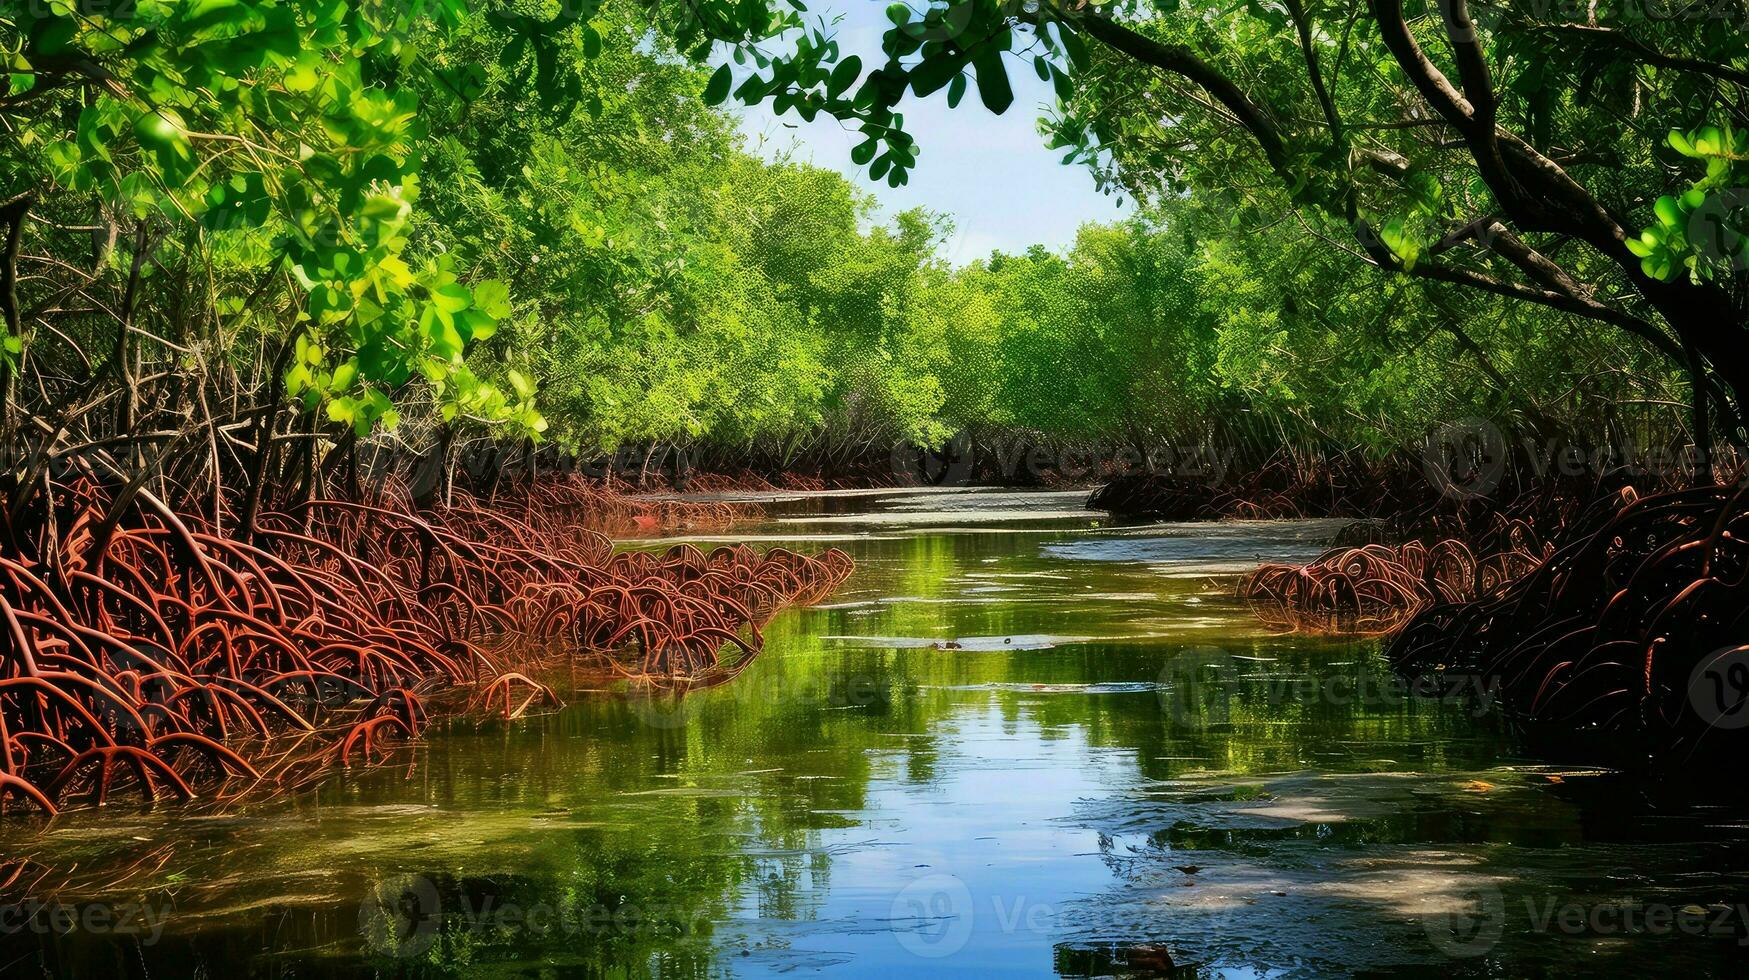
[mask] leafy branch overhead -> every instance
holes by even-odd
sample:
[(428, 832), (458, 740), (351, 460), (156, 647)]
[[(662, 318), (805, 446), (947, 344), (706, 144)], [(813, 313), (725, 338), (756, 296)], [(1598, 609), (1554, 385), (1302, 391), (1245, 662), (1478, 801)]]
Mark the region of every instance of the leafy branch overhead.
[(986, 108), (1003, 112), (1013, 100), (1008, 70), (1029, 64), (1056, 92), (1046, 123), (1053, 144), (1095, 171), (1102, 184), (1145, 198), (1201, 190), (1242, 195), (1263, 208), (1310, 223), (1333, 246), (1374, 267), (1580, 315), (1619, 327), (1690, 368), (1735, 430), (1749, 382), (1744, 344), (1746, 198), (1742, 146), (1749, 81), (1748, 6), (1740, 1), (1654, 20), (1630, 8), (1599, 8), (1581, 23), (1543, 6), (1450, 2), (1409, 9), (1399, 0), (1370, 0), (1365, 6), (1288, 0), (1216, 6), (1140, 0), (1100, 7), (1061, 1), (940, 0), (924, 5), (893, 4), (882, 44), (886, 62), (849, 80), (834, 39), (823, 31), (791, 33), (781, 54), (761, 53), (734, 94), (809, 118), (824, 112), (858, 126), (865, 138), (852, 156), (873, 177), (903, 183), (918, 151), (903, 131), (902, 102), (942, 91), (953, 105), (975, 84)]
[[(97, 196), (136, 221), (198, 226), (218, 248), (276, 256), (305, 296), (285, 342), (297, 347), (283, 382), (286, 394), (366, 433), (377, 422), (394, 427), (393, 395), (415, 377), (428, 382), (448, 417), (463, 416), (536, 434), (545, 426), (526, 394), (506, 394), (465, 369), (464, 354), (514, 312), (507, 288), (496, 282), (463, 282), (444, 256), (413, 260), (407, 248), (420, 193), (416, 147), (426, 133), (419, 101), (395, 80), (418, 59), (423, 36), (453, 27), (467, 11), (459, 0), (391, 7), (330, 2), (200, 0), (122, 5), (32, 4), (0, 24), (11, 72), (0, 111), (27, 124), (13, 138), (53, 188)], [(71, 139), (62, 138), (62, 114), (77, 112)]]
[[(450, 136), (483, 112), (497, 112), (500, 131), (534, 112), (551, 127), (612, 115), (615, 92), (591, 80), (589, 66), (628, 43), (703, 66), (684, 87), (707, 103), (767, 104), (782, 116), (834, 120), (859, 134), (849, 160), (895, 188), (908, 182), (922, 150), (905, 127), (906, 100), (939, 98), (963, 112), (1012, 112), (1019, 72), (1046, 83), (1045, 138), (1110, 190), (1155, 203), (1195, 192), (1231, 201), (1231, 226), (1279, 236), (1289, 224), (1342, 259), (1422, 283), (1609, 324), (1693, 375), (1703, 402), (1737, 432), (1749, 374), (1742, 350), (1746, 307), (1744, 117), (1749, 74), (1745, 0), (1654, 21), (1629, 8), (1601, 7), (1577, 21), (1541, 5), (1273, 0), (1201, 5), (1164, 0), (1095, 6), (1069, 0), (941, 0), (887, 5), (878, 51), (845, 49), (832, 10), (796, 0), (592, 0), (566, 4), (445, 0), (388, 6), (339, 0), (142, 0), (126, 7), (52, 0), (0, 18), (0, 51), (9, 62), (0, 110), (10, 125), (7, 181), (19, 191), (93, 196), (170, 244), (191, 228), (226, 270), (249, 270), (215, 306), (272, 336), (284, 353), (283, 395), (361, 432), (395, 420), (409, 392), (430, 393), (446, 419), (485, 423), (510, 435), (537, 435), (545, 425), (529, 382), (536, 357), (512, 348), (567, 315), (541, 298), (547, 272), (444, 237), (439, 221), (502, 225), (503, 214), (451, 211), (468, 187), (520, 173), (591, 185), (628, 210), (653, 200), (634, 173), (565, 157), (562, 139), (529, 139), (514, 164), (453, 151)], [(563, 198), (532, 202), (540, 220), (610, 256), (587, 268), (621, 336), (656, 310), (616, 278), (634, 265), (647, 282), (680, 283), (688, 256), (647, 246), (586, 213), (558, 214)], [(297, 295), (293, 317), (280, 323), (250, 305), (282, 279)], [(33, 326), (8, 322), (7, 356), (17, 363)], [(649, 224), (656, 236), (681, 237), (665, 215)], [(540, 376), (581, 392), (592, 378)], [(456, 184), (421, 186), (432, 165)]]

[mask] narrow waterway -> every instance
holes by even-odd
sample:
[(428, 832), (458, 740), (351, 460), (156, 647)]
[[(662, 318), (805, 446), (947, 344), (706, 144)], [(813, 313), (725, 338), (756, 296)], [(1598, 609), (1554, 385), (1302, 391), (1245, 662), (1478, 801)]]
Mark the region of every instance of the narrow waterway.
[(1313, 556), (1336, 528), (1321, 522), (1112, 527), (1080, 508), (1081, 494), (934, 491), (783, 497), (764, 521), (709, 540), (850, 550), (859, 572), (827, 605), (783, 614), (767, 627), (767, 651), (732, 683), (678, 698), (581, 691), (562, 712), (513, 724), (453, 721), (382, 769), (339, 774), (315, 796), (211, 814), (188, 808), (72, 814), (43, 829), (0, 826), (0, 854), (58, 869), (38, 886), (9, 885), (0, 966), (91, 976), (281, 975), (656, 976), (866, 975), (1511, 976), (1659, 973), (1743, 976), (1749, 943), (1749, 822), (1733, 811), (1666, 800), (1614, 774), (1519, 759), (1475, 692), (1420, 697), (1383, 667), (1375, 644), (1265, 634), (1232, 598), (1233, 576), (1260, 560)]

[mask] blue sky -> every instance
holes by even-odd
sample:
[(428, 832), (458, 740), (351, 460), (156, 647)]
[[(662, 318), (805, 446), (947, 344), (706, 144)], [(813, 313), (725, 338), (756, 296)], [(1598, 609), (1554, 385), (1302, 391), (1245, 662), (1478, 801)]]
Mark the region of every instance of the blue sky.
[[(765, 105), (737, 108), (751, 147), (769, 158), (790, 149), (792, 158), (841, 171), (857, 185), (876, 194), (884, 214), (920, 206), (952, 216), (957, 227), (942, 256), (957, 265), (983, 257), (996, 248), (1016, 253), (1037, 242), (1056, 249), (1071, 243), (1079, 226), (1088, 221), (1109, 221), (1129, 211), (1116, 207), (1116, 198), (1099, 193), (1087, 168), (1060, 164), (1061, 152), (1048, 150), (1035, 128), (1041, 107), (1053, 102), (1050, 85), (1039, 80), (1028, 65), (1009, 59), (1009, 76), (1015, 92), (1015, 103), (1000, 117), (984, 108), (973, 89), (956, 109), (948, 109), (942, 92), (926, 100), (907, 99), (902, 105), (907, 130), (919, 141), (919, 160), (908, 185), (896, 189), (866, 180), (848, 157), (853, 144), (862, 141), (859, 133), (823, 116), (810, 124), (791, 113), (779, 119)], [(885, 60), (878, 42), (889, 25), (884, 13), (886, 0), (815, 0), (807, 17), (844, 15), (836, 30), (843, 54), (858, 54), (869, 69)]]

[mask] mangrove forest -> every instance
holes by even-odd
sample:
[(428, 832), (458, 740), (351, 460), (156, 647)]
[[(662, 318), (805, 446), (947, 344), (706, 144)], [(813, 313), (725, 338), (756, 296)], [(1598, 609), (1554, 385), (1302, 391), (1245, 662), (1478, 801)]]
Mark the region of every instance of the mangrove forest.
[(1235, 0), (3, 0), (0, 31), (0, 975), (64, 977), (1409, 977), (1742, 976), (1749, 960), (1749, 796), (1731, 768), (1749, 752), (1749, 0)]

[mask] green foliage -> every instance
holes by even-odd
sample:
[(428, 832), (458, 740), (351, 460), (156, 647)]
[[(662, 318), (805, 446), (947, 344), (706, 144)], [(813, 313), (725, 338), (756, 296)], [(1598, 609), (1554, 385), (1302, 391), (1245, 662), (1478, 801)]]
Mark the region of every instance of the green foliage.
[(1666, 282), (1676, 278), (1682, 269), (1696, 282), (1727, 278), (1749, 267), (1749, 182), (1749, 132), (1735, 132), (1728, 122), (1724, 127), (1704, 126), (1685, 134), (1673, 129), (1668, 136), (1669, 145), (1684, 157), (1705, 162), (1706, 174), (1681, 194), (1661, 195), (1653, 204), (1653, 223), (1645, 228), (1637, 239), (1628, 239), (1625, 246), (1639, 258), (1646, 276)]
[(6, 115), (13, 123), (13, 180), (48, 185), (48, 193), (93, 197), (116, 218), (174, 228), (197, 224), (216, 261), (239, 260), (287, 268), (301, 292), (293, 319), (259, 326), (297, 345), (283, 384), (287, 395), (365, 433), (378, 422), (394, 427), (391, 396), (415, 377), (428, 383), (444, 412), (533, 434), (545, 427), (525, 397), (507, 396), (466, 369), (464, 352), (491, 335), (512, 307), (502, 283), (466, 282), (443, 256), (418, 257), (409, 247), (409, 233), (420, 192), (418, 146), (425, 136), (421, 103), (401, 81), (423, 55), (421, 44), (462, 22), (467, 6), (459, 0), (444, 0), (402, 7), (309, 0), (143, 2), (125, 5), (34, 4), (0, 22), (0, 46), (13, 61)]
[[(1439, 13), (1386, 0), (1367, 4), (1193, 4), (1169, 0), (1115, 4), (931, 0), (892, 6), (881, 46), (888, 58), (848, 100), (818, 90), (835, 50), (832, 39), (813, 36), (759, 62), (770, 71), (742, 86), (748, 102), (770, 97), (777, 112), (802, 103), (860, 127), (867, 139), (850, 156), (872, 178), (904, 173), (916, 155), (903, 134), (902, 102), (946, 90), (949, 105), (958, 105), (972, 79), (986, 107), (1001, 112), (1012, 102), (1007, 70), (1025, 64), (1054, 86), (1058, 102), (1043, 124), (1064, 162), (1086, 164), (1103, 187), (1154, 202), (1193, 192), (1225, 196), (1315, 230), (1321, 247), (1335, 246), (1366, 265), (1615, 323), (1680, 363), (1715, 391), (1729, 432), (1739, 432), (1749, 371), (1740, 355), (1749, 283), (1749, 190), (1745, 190), (1749, 83), (1742, 36), (1714, 17), (1742, 19), (1736, 0), (1711, 16), (1649, 17), (1632, 5), (1593, 9), (1584, 24), (1537, 5), (1441, 3)], [(1713, 123), (1670, 138), (1674, 159), (1648, 133), (1701, 118)], [(1704, 161), (1707, 173), (1694, 181), (1692, 161)]]
[[(398, 8), (334, 0), (139, 2), (126, 18), (54, 4), (0, 17), (0, 56), (7, 58), (1, 191), (39, 190), (55, 222), (136, 231), (160, 251), (138, 266), (167, 335), (190, 344), (188, 307), (234, 369), (285, 352), (282, 392), (312, 418), (364, 436), (428, 409), (430, 421), (594, 452), (653, 442), (883, 454), (895, 439), (937, 444), (956, 431), (1023, 429), (1053, 438), (1133, 442), (1205, 438), (1219, 426), (1286, 442), (1307, 437), (1399, 445), (1442, 418), (1502, 411), (1585, 414), (1572, 377), (1592, 377), (1587, 392), (1670, 394), (1668, 370), (1590, 327), (1490, 296), (1359, 273), (1354, 253), (1326, 246), (1355, 227), (1377, 229), (1372, 265), (1410, 273), (1451, 259), (1451, 226), (1499, 203), (1470, 160), (1430, 147), (1420, 124), (1395, 126), (1396, 90), (1355, 80), (1392, 74), (1392, 56), (1370, 31), (1336, 32), (1323, 8), (1308, 15), (1342, 115), (1382, 123), (1341, 133), (1291, 122), (1278, 155), (1155, 70), (1092, 40), (1083, 10), (978, 0), (892, 5), (878, 65), (841, 52), (826, 20), (759, 2), (549, 4), (444, 0)], [(879, 219), (873, 202), (834, 172), (751, 155), (722, 104), (733, 98), (803, 119), (834, 116), (861, 132), (849, 158), (873, 179), (904, 185), (918, 157), (899, 108), (907, 97), (1012, 107), (1011, 70), (1029, 70), (1053, 86), (1052, 145), (1147, 206), (1129, 222), (1085, 228), (1073, 246), (949, 266), (938, 257), (948, 222), (916, 211)], [(1745, 136), (1723, 124), (1671, 136), (1668, 161), (1627, 138), (1611, 142), (1622, 214), (1638, 209), (1630, 190), (1705, 165), (1644, 207), (1653, 222), (1627, 244), (1652, 279), (1720, 280), (1741, 270)], [(1243, 80), (1280, 120), (1320, 120), (1325, 110), (1304, 83), (1307, 52), (1280, 8), (1135, 4), (1120, 19), (1143, 39), (1191, 52)], [(1550, 141), (1595, 129), (1603, 111), (1576, 99), (1542, 105), (1529, 32), (1503, 32), (1515, 57), (1506, 110), (1548, 123)], [(94, 260), (60, 240), (55, 261), (85, 267), (120, 294), (131, 272), (121, 248), (99, 248)], [(1609, 263), (1589, 254), (1564, 260), (1581, 281), (1609, 281)], [(208, 295), (176, 294), (169, 268), (200, 270)], [(24, 335), (5, 338), (12, 364), (28, 346)], [(1660, 111), (1674, 112), (1680, 93), (1658, 90)]]

